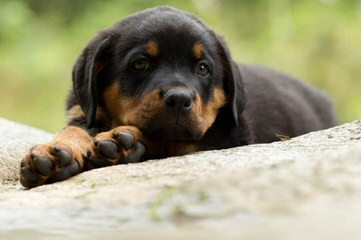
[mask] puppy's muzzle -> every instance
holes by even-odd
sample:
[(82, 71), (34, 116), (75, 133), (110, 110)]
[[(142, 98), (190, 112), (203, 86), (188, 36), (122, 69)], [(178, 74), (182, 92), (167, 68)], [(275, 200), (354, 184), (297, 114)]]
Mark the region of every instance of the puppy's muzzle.
[(190, 90), (186, 88), (182, 88), (176, 87), (178, 88), (173, 88), (169, 89), (162, 94), (163, 96), (163, 100), (168, 110), (174, 113), (179, 114), (186, 114), (190, 112), (193, 106), (194, 96), (194, 95), (191, 90)]

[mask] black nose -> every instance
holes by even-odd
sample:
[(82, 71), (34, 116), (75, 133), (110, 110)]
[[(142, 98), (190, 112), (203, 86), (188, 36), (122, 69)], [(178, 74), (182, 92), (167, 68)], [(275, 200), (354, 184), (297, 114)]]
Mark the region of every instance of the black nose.
[(187, 112), (191, 110), (193, 102), (192, 92), (186, 89), (179, 89), (175, 88), (177, 89), (170, 89), (164, 93), (163, 98), (164, 102), (170, 107), (178, 112), (183, 111), (183, 112)]

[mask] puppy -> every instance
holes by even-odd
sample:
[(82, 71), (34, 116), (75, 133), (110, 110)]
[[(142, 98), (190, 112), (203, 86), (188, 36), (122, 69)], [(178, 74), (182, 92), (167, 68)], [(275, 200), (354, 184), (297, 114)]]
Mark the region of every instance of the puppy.
[(223, 39), (196, 17), (188, 13), (170, 7), (159, 7), (140, 12), (126, 18), (100, 33), (90, 41), (76, 61), (73, 71), (73, 88), (67, 100), (67, 113), (68, 127), (59, 132), (51, 142), (34, 146), (22, 160), (20, 173), (22, 185), (27, 188), (66, 179), (85, 170), (123, 163), (131, 163), (151, 159), (185, 154), (200, 150), (221, 149), (256, 143), (267, 143), (279, 140), (278, 135), (293, 137), (309, 132), (331, 127), (337, 123), (332, 104), (323, 93), (286, 75), (258, 66), (237, 63), (233, 60)]

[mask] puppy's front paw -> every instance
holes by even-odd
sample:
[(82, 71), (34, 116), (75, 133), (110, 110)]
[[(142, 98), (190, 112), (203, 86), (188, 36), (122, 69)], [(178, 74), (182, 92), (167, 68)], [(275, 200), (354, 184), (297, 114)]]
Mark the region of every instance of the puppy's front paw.
[(142, 134), (138, 128), (130, 126), (123, 126), (114, 129), (108, 132), (104, 132), (99, 134), (95, 137), (94, 148), (90, 150), (91, 155), (89, 158), (89, 163), (91, 166), (96, 168), (123, 163), (128, 163), (139, 162), (145, 153), (145, 145), (141, 142)]
[(82, 158), (81, 154), (73, 151), (70, 146), (63, 143), (53, 143), (51, 144), (43, 144), (37, 145), (31, 149), (27, 155), (22, 160), (20, 170), (20, 181), (23, 186), (27, 188), (35, 187), (47, 183), (54, 182), (66, 179), (80, 172), (81, 170)]

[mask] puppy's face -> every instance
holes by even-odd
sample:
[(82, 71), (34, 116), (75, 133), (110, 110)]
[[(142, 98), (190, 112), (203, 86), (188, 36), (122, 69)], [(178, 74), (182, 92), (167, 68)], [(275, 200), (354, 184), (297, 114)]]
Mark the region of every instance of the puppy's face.
[[(92, 104), (98, 108), (110, 118), (115, 126), (124, 125), (132, 125), (141, 129), (145, 135), (153, 139), (179, 141), (195, 141), (201, 139), (214, 122), (221, 109), (232, 104), (234, 96), (234, 82), (229, 83), (229, 75), (232, 71), (229, 59), (216, 35), (197, 19), (192, 16), (176, 10), (167, 8), (158, 8), (132, 16), (120, 22), (104, 32), (88, 46), (97, 45), (93, 52), (90, 67), (88, 92), (84, 94), (97, 98)], [(83, 110), (88, 114), (95, 110), (82, 106)], [(76, 81), (76, 67), (74, 85), (80, 84)], [(78, 90), (78, 97), (84, 93)], [(85, 49), (84, 53), (92, 51)]]

